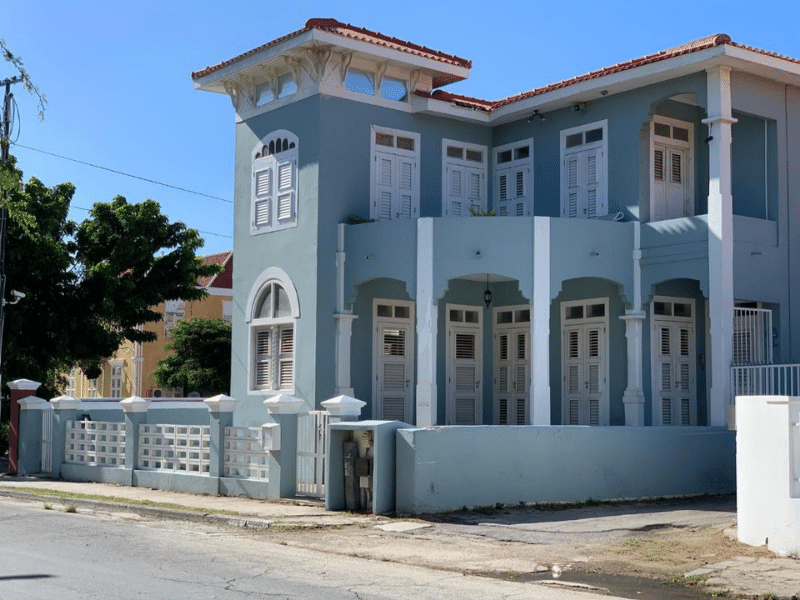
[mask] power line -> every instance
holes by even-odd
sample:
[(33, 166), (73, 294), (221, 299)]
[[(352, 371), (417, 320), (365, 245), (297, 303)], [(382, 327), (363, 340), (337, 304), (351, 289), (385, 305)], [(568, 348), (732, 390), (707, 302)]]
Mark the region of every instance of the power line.
[[(220, 237), (226, 238), (233, 239), (233, 236), (229, 235), (206, 231), (197, 229), (197, 232), (205, 234)], [(73, 205), (72, 208), (88, 212), (90, 211), (90, 209)]]
[(27, 146), (12, 141), (13, 145), (26, 149), (55, 157), (107, 171), (158, 185), (188, 193), (233, 204), (231, 200), (208, 194), (173, 185), (110, 168), (73, 158)]

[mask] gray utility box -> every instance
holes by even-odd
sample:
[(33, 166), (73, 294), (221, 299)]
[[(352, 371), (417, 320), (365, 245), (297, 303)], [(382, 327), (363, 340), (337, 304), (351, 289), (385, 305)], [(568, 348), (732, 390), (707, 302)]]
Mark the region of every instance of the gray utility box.
[[(325, 471), (326, 490), (325, 495), (325, 509), (338, 510), (354, 509), (352, 505), (353, 493), (357, 494), (357, 501), (360, 505), (360, 509), (379, 514), (395, 511), (396, 430), (414, 427), (400, 421), (362, 421), (330, 423)], [(345, 454), (354, 452), (358, 455), (349, 457), (349, 467), (345, 467)]]

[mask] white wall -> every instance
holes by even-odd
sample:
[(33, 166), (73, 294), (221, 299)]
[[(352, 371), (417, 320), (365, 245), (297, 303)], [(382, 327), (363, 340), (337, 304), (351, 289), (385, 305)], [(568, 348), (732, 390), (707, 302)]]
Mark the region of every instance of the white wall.
[(800, 474), (800, 398), (781, 396), (738, 396), (736, 400), (737, 446), (737, 487), (738, 537), (741, 542), (756, 546), (767, 544), (769, 549), (780, 555), (800, 556)]

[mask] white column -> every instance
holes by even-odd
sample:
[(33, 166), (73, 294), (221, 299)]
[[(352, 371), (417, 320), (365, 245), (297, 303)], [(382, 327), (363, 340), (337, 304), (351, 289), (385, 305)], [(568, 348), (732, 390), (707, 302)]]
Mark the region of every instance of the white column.
[(550, 359), (549, 349), (550, 339), (549, 323), (550, 319), (550, 217), (535, 217), (533, 237), (533, 279), (531, 329), (531, 386), (530, 390), (531, 408), (529, 412), (532, 425), (551, 425), (551, 391), (549, 379)]
[(632, 310), (626, 310), (626, 314), (620, 317), (626, 324), (628, 382), (623, 397), (623, 401), (625, 413), (625, 426), (644, 426), (645, 400), (643, 389), (643, 323), (646, 317), (645, 313), (641, 311), (642, 304), (641, 281), (641, 230), (639, 221), (635, 221), (633, 225), (634, 229), (634, 246), (632, 254), (633, 279), (632, 302)]
[(434, 296), (433, 255), (433, 245), (434, 239), (433, 218), (420, 218), (417, 222), (417, 283), (416, 290), (417, 342), (416, 426), (424, 427), (436, 425), (438, 392), (436, 383), (437, 363), (437, 350), (438, 310)]
[(709, 396), (709, 426), (723, 426), (727, 425), (727, 406), (731, 403), (730, 370), (732, 358), (734, 298), (733, 289), (733, 229), (731, 183), (731, 125), (736, 122), (731, 115), (730, 67), (716, 67), (707, 71), (708, 118), (702, 121), (709, 126), (708, 260), (709, 270), (709, 301), (712, 345), (708, 353), (710, 357), (711, 385)]
[(339, 224), (337, 232), (337, 250), (336, 257), (337, 279), (337, 303), (334, 317), (336, 325), (335, 342), (335, 389), (337, 395), (354, 396), (354, 391), (351, 385), (351, 346), (352, 322), (358, 317), (345, 308), (345, 246), (344, 242), (345, 224)]

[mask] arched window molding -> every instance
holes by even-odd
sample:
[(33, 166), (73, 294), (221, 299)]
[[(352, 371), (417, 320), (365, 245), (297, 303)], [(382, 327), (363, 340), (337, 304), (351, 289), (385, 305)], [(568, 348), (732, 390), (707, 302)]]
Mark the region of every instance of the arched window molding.
[(265, 270), (254, 283), (248, 298), (246, 316), (249, 332), (248, 387), (251, 393), (265, 394), (282, 393), (294, 394), (295, 366), (295, 320), (300, 317), (299, 304), (296, 289), (288, 275), (280, 268), (272, 267)]
[(251, 235), (297, 226), (298, 198), (298, 137), (287, 130), (276, 130), (261, 139), (252, 151), (251, 160), (252, 165), (251, 190)]

